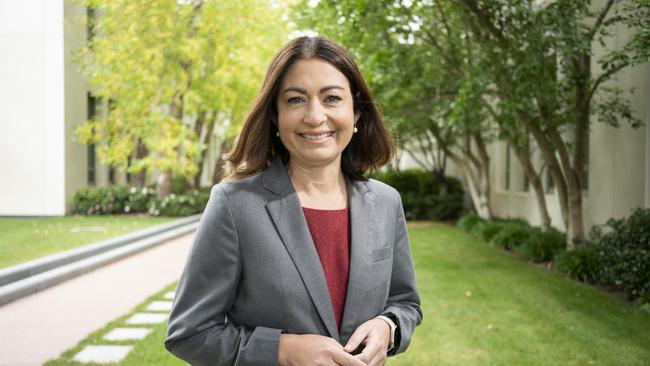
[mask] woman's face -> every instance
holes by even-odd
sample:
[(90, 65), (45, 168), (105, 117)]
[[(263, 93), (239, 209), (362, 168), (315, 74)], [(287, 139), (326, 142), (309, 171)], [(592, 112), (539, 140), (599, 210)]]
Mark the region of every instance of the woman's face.
[(313, 58), (295, 62), (287, 71), (281, 82), (277, 101), (278, 119), (278, 128), (282, 142), (289, 152), (291, 161), (310, 166), (335, 163), (340, 164), (341, 153), (351, 140), (355, 123), (358, 118), (354, 112), (352, 96), (347, 78), (331, 64), (320, 59)]

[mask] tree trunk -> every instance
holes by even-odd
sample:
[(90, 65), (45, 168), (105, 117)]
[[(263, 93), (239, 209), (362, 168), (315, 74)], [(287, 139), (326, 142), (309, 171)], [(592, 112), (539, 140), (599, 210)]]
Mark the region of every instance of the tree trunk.
[(160, 199), (171, 194), (171, 188), (172, 172), (170, 170), (162, 172), (158, 177), (156, 188), (156, 196)]
[[(466, 138), (466, 147), (457, 146), (461, 152), (461, 156), (453, 152), (448, 145), (443, 142), (439, 129), (431, 128), (431, 132), (440, 148), (444, 151), (446, 157), (450, 158), (455, 163), (462, 168), (467, 187), (469, 191), (475, 209), (478, 215), (485, 219), (490, 219), (494, 217), (491, 208), (490, 193), (489, 170), (489, 157), (484, 143), (480, 134), (475, 134)], [(478, 149), (479, 157), (473, 155), (471, 148), (471, 138), (473, 137)]]
[(559, 164), (552, 145), (535, 121), (527, 125), (541, 151), (550, 173), (554, 181), (561, 212), (564, 227), (568, 233), (569, 227), (569, 204), (567, 184)]
[(224, 166), (225, 162), (222, 157), (225, 152), (230, 148), (230, 139), (226, 138), (221, 142), (218, 157), (215, 162), (213, 178), (212, 185), (219, 183), (224, 177)]
[(205, 121), (205, 113), (203, 113), (197, 121), (197, 125), (200, 120), (201, 128), (203, 128), (204, 123), (207, 129), (207, 130), (202, 137), (200, 133), (203, 131), (199, 131), (198, 135), (201, 140), (201, 144), (206, 147), (201, 152), (200, 158), (198, 164), (198, 172), (194, 175), (193, 180), (192, 179), (194, 188), (198, 189), (200, 186), (200, 179), (202, 175), (204, 169), (205, 161), (211, 140), (212, 135), (215, 121), (214, 117), (209, 120)]
[(575, 96), (574, 113), (575, 117), (573, 162), (571, 176), (575, 191), (570, 192), (569, 205), (571, 211), (570, 216), (570, 220), (571, 228), (568, 233), (568, 249), (571, 250), (581, 246), (585, 241), (582, 200), (582, 186), (581, 182), (585, 161), (585, 152), (589, 131), (590, 120), (589, 107), (589, 97), (591, 86), (589, 81), (591, 73), (591, 57), (589, 53), (586, 53), (574, 60), (574, 65), (577, 75), (575, 87)]
[(544, 231), (548, 231), (551, 227), (551, 222), (546, 203), (544, 189), (540, 178), (533, 166), (528, 153), (526, 152), (508, 136), (508, 141), (519, 161), (524, 169), (524, 171), (530, 182), (533, 187), (537, 203), (539, 213), (542, 223), (542, 227)]
[(491, 185), (490, 180), (490, 161), (486, 146), (482, 136), (478, 133), (474, 133), (472, 136), (477, 147), (479, 157), (480, 165), (476, 167), (479, 173), (480, 193), (482, 201), (481, 203), (487, 212), (487, 217), (490, 218), (494, 217), (491, 207), (490, 200), (490, 189)]
[(490, 219), (493, 217), (490, 207), (489, 195), (489, 191), (482, 191), (486, 186), (482, 180), (480, 172), (478, 178), (477, 175), (472, 169), (470, 163), (454, 154), (447, 154), (456, 164), (460, 166), (463, 171), (466, 183), (476, 212), (481, 218)]
[(447, 179), (446, 179), (444, 170), (442, 170), (436, 169), (433, 173), (437, 188), (437, 194), (440, 196), (446, 196), (448, 192)]
[(567, 238), (568, 238), (567, 249), (569, 250), (573, 250), (580, 246), (584, 243), (585, 239), (583, 218), (582, 197), (582, 191), (578, 185), (578, 189), (571, 189), (569, 192), (569, 197), (570, 223)]
[[(148, 152), (146, 147), (140, 138), (138, 141), (134, 155), (134, 160), (138, 161), (139, 160), (147, 156)], [(143, 169), (133, 175), (133, 184), (138, 187), (144, 187), (146, 183), (146, 169)]]
[(547, 130), (553, 144), (559, 147), (558, 152), (562, 166), (567, 188), (568, 196), (569, 224), (567, 230), (567, 250), (573, 250), (582, 244), (585, 239), (583, 222), (582, 201), (582, 191), (580, 183), (580, 179), (575, 169), (570, 162), (566, 146), (559, 133), (552, 125)]

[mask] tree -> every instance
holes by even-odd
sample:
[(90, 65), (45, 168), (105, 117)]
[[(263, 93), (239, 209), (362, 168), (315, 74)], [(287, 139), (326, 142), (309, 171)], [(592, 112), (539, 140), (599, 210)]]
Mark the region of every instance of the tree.
[[(322, 1), (313, 9), (298, 11), (297, 17), (321, 33), (337, 39), (355, 51), (389, 119), (399, 130), (402, 141), (409, 139), (415, 143), (402, 143), (405, 147), (431, 153), (420, 160), (423, 166), (431, 168), (442, 166), (434, 158), (438, 148), (462, 168), (476, 208), (481, 216), (489, 217), (489, 162), (485, 145), (496, 136), (509, 142), (535, 192), (543, 226), (549, 228), (550, 222), (539, 170), (530, 159), (533, 149), (539, 150), (554, 182), (565, 228), (568, 232), (568, 248), (572, 249), (584, 241), (581, 196), (591, 115), (597, 113), (600, 121), (617, 127), (623, 120), (635, 128), (641, 123), (633, 114), (623, 91), (606, 85), (621, 69), (648, 62), (650, 45), (650, 4), (647, 0), (607, 1), (599, 7), (586, 0), (573, 1), (561, 0), (548, 2), (503, 0), (419, 1), (399, 1), (384, 3), (351, 1)], [(637, 30), (621, 49), (609, 50), (595, 61), (600, 70), (592, 70), (593, 44), (598, 41), (603, 47), (616, 26)]]
[(473, 60), (477, 49), (468, 32), (451, 31), (450, 23), (459, 21), (437, 5), (414, 2), (410, 6), (400, 2), (385, 3), (358, 1), (322, 1), (310, 9), (305, 2), (296, 8), (298, 23), (346, 45), (355, 55), (381, 105), (387, 120), (400, 137), (402, 147), (417, 157), (421, 165), (432, 172), (443, 183), (447, 157), (453, 160), (462, 170), (474, 204), (479, 214), (486, 218), (491, 217), (490, 198), (489, 157), (486, 146), (494, 135), (486, 115), (483, 102), (478, 102), (486, 86), (481, 78), (467, 78), (466, 74), (476, 75)]
[(169, 193), (169, 182), (173, 173), (190, 179), (196, 184), (203, 168), (207, 145), (218, 142), (212, 138), (216, 124), (224, 135), (222, 139), (230, 138), (237, 130), (262, 78), (264, 67), (274, 52), (286, 39), (288, 28), (282, 18), (282, 9), (262, 0), (252, 0), (232, 2), (167, 0), (163, 1), (87, 0), (81, 2), (97, 14), (91, 25), (95, 35), (79, 55), (79, 63), (96, 96), (111, 101), (108, 114), (88, 121), (77, 130), (77, 138), (84, 143), (104, 143), (97, 151), (101, 162), (126, 169), (129, 173), (160, 171), (159, 196)]
[[(650, 1), (621, 1), (609, 0), (601, 7), (592, 6), (591, 1), (557, 1), (537, 9), (532, 2), (498, 0), (479, 2), (475, 0), (461, 0), (472, 17), (468, 24), (476, 25), (475, 32), (481, 36), (487, 47), (500, 56), (501, 62), (486, 70), (508, 99), (514, 97), (526, 101), (522, 114), (529, 115), (531, 105), (537, 117), (527, 120), (526, 127), (535, 140), (553, 177), (557, 190), (564, 223), (568, 233), (568, 249), (573, 249), (584, 242), (582, 191), (586, 149), (592, 114), (597, 111), (600, 121), (618, 127), (620, 118), (636, 128), (641, 122), (632, 114), (629, 101), (623, 98), (621, 90), (604, 87), (604, 83), (624, 68), (646, 62), (650, 59), (650, 35), (647, 24), (641, 21), (650, 17)], [(598, 42), (603, 46), (617, 24), (638, 30), (621, 49), (610, 50), (596, 61), (602, 70), (596, 74), (592, 71), (593, 43)]]

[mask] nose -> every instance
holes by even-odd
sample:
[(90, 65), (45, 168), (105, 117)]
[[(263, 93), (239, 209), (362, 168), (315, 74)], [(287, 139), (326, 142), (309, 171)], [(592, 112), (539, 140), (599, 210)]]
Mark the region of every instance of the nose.
[(305, 115), (303, 121), (308, 124), (314, 126), (318, 126), (326, 121), (326, 117), (324, 109), (318, 98), (313, 98), (308, 104), (305, 111)]

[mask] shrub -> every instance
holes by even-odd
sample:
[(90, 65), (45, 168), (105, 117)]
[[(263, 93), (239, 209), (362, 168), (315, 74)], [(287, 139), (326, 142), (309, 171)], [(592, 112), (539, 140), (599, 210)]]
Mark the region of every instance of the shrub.
[(140, 188), (136, 187), (130, 187), (127, 199), (124, 205), (124, 212), (126, 213), (147, 212), (150, 202), (155, 199), (155, 189), (151, 187), (144, 187)]
[(155, 199), (150, 204), (148, 212), (152, 215), (157, 216), (161, 215), (168, 216), (184, 216), (196, 214), (203, 211), (209, 198), (209, 191), (201, 190), (194, 190), (190, 193), (186, 194), (175, 194), (173, 193), (161, 199)]
[(490, 220), (488, 221), (484, 221), (475, 226), (472, 232), (480, 236), (484, 240), (490, 242), (501, 230), (504, 224), (502, 222), (494, 220)]
[(606, 281), (613, 283), (625, 293), (629, 299), (644, 302), (650, 302), (650, 209), (643, 209), (639, 208), (628, 217), (624, 219), (611, 219), (604, 225), (594, 227), (591, 232), (591, 239), (598, 250), (605, 268), (603, 276)]
[(526, 227), (530, 227), (530, 225), (525, 219), (521, 218), (513, 217), (515, 218), (500, 218), (495, 220), (499, 222), (506, 224), (516, 224), (521, 225)]
[(441, 220), (454, 219), (458, 217), (462, 211), (464, 191), (459, 180), (451, 177), (446, 177), (446, 184), (445, 188), (446, 192), (442, 193), (443, 189), (438, 184), (434, 176), (430, 173), (420, 170), (410, 169), (398, 172), (391, 170), (374, 173), (371, 177), (387, 184), (393, 187), (400, 192), (405, 213), (406, 219), (420, 219)]
[(77, 191), (73, 199), (75, 212), (86, 215), (93, 215), (127, 213), (146, 212), (156, 216), (160, 215), (179, 216), (189, 215), (202, 212), (209, 198), (211, 188), (202, 188), (186, 194), (172, 194), (162, 199), (156, 199), (154, 187), (146, 187), (140, 188), (134, 187), (128, 188), (116, 186), (109, 187), (93, 187), (83, 188)]
[(503, 222), (501, 225), (501, 230), (493, 237), (491, 242), (508, 250), (523, 244), (531, 233), (532, 229), (528, 226), (518, 222)]
[(461, 217), (457, 222), (456, 226), (461, 229), (468, 232), (472, 232), (477, 226), (485, 222), (485, 220), (481, 218), (474, 212), (469, 212)]
[(185, 194), (187, 189), (188, 189), (189, 184), (188, 179), (184, 177), (179, 175), (173, 175), (170, 184), (171, 193), (178, 195), (181, 194)]
[(603, 266), (602, 257), (600, 256), (596, 247), (592, 245), (587, 245), (572, 251), (567, 251), (557, 254), (554, 259), (554, 263), (557, 269), (572, 278), (581, 281), (591, 283), (601, 283), (603, 279)]
[(81, 214), (88, 215), (95, 215), (119, 213), (123, 212), (124, 204), (128, 196), (127, 188), (116, 186), (111, 186), (107, 187), (89, 187), (78, 190), (73, 197), (74, 211)]
[(561, 232), (553, 228), (546, 232), (545, 232), (538, 228), (535, 228), (530, 230), (530, 234), (528, 237), (520, 247), (516, 248), (516, 250), (523, 258), (537, 262), (543, 262), (552, 260), (554, 256), (564, 250), (566, 243), (566, 236)]

